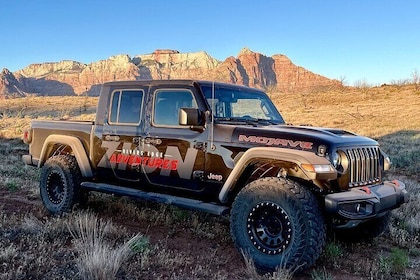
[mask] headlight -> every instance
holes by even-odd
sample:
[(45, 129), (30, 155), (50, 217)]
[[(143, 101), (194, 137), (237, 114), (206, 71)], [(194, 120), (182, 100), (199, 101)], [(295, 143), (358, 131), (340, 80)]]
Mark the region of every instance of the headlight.
[(382, 151), (381, 152), (383, 159), (383, 167), (385, 171), (390, 169), (392, 164), (392, 163), (388, 155)]
[(337, 171), (338, 173), (342, 174), (346, 172), (348, 168), (349, 164), (349, 161), (347, 156), (344, 151), (339, 150), (338, 151), (334, 151), (330, 156), (330, 160), (332, 164)]
[(336, 169), (339, 163), (339, 154), (336, 152), (334, 150), (330, 156), (330, 160), (332, 164)]

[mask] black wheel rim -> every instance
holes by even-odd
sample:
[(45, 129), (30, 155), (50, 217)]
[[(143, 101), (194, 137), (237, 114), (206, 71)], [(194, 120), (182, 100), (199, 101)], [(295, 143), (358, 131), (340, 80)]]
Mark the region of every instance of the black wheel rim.
[(60, 173), (56, 171), (53, 171), (48, 175), (46, 185), (46, 190), (48, 197), (49, 201), (53, 203), (54, 204), (59, 204), (63, 201), (65, 194), (65, 183)]
[(249, 237), (254, 247), (264, 253), (271, 255), (280, 254), (288, 247), (291, 241), (293, 232), (289, 217), (285, 210), (278, 204), (270, 202), (263, 202), (254, 206), (248, 216), (247, 227)]

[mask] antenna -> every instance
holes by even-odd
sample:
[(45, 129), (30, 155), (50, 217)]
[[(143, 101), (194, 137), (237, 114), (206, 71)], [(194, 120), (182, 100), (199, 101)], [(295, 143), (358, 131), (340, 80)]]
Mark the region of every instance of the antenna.
[(213, 152), (216, 148), (214, 144), (214, 127), (215, 109), (215, 88), (214, 79), (212, 82), (212, 106), (211, 127), (210, 143), (210, 147)]

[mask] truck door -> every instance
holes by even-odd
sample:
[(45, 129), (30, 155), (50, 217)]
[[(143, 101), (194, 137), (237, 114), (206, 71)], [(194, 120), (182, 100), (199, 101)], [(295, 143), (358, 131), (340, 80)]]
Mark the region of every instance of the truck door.
[(153, 184), (165, 187), (171, 187), (198, 192), (202, 190), (202, 181), (204, 174), (205, 153), (207, 138), (207, 131), (192, 130), (188, 127), (179, 125), (178, 116), (180, 108), (198, 108), (203, 106), (203, 100), (198, 99), (194, 92), (194, 87), (178, 86), (159, 87), (151, 88), (150, 93), (151, 95), (149, 123), (148, 127), (145, 132), (146, 136), (144, 148), (144, 151), (149, 157), (147, 164), (144, 164), (146, 173), (149, 181)]
[(110, 102), (107, 117), (102, 126), (97, 126), (95, 133), (102, 141), (100, 145), (105, 152), (98, 164), (98, 169), (105, 177), (113, 179), (138, 182), (145, 178), (140, 171), (141, 159), (139, 141), (144, 134), (143, 129), (144, 101), (147, 91), (147, 87), (140, 87), (131, 89), (124, 89), (116, 88), (111, 91)]

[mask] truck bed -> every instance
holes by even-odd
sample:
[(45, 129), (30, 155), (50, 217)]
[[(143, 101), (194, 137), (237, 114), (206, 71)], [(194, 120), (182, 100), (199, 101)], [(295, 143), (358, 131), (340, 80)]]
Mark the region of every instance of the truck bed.
[(93, 125), (94, 125), (94, 121), (69, 120), (32, 120), (31, 124), (31, 128), (35, 129), (39, 128), (44, 129), (53, 129), (64, 130), (69, 131), (67, 130), (78, 131), (82, 131), (90, 133), (91, 130)]
[(92, 129), (94, 126), (94, 121), (85, 121), (63, 120), (33, 120), (31, 123), (31, 138), (37, 140), (32, 142), (30, 149), (31, 158), (26, 160), (30, 162), (28, 163), (36, 166), (40, 158), (42, 149), (45, 141), (49, 136), (54, 135), (65, 135), (74, 137), (78, 138), (81, 142), (87, 154), (89, 154), (90, 140)]

